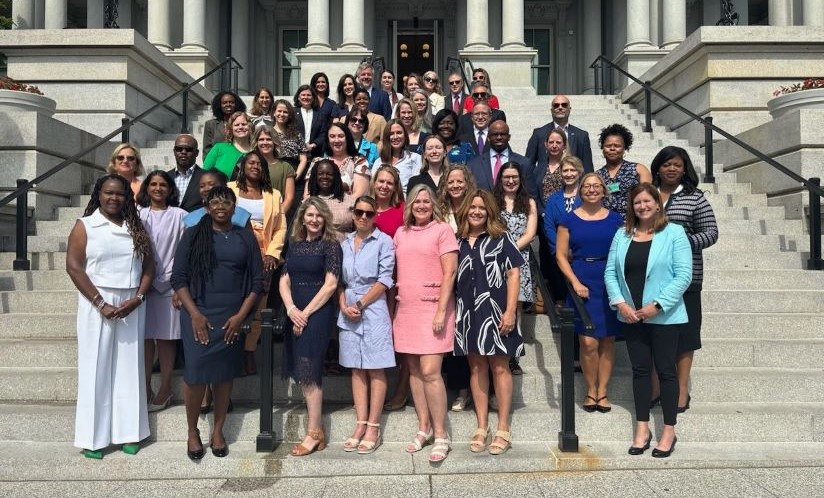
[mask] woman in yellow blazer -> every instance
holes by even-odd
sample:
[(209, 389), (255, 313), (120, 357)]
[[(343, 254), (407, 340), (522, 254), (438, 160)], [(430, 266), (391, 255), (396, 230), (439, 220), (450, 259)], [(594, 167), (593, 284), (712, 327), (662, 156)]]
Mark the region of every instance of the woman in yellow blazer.
[(664, 420), (663, 431), (658, 435), (657, 446), (652, 452), (652, 457), (663, 458), (671, 455), (677, 441), (675, 434), (676, 414), (679, 391), (675, 363), (680, 329), (680, 325), (688, 322), (686, 308), (682, 297), (692, 279), (692, 250), (683, 226), (668, 222), (657, 188), (648, 183), (642, 183), (631, 190), (628, 196), (625, 229), (616, 233), (610, 248), (605, 271), (605, 282), (610, 305), (618, 311), (632, 367), (636, 426), (633, 444), (627, 452), (631, 455), (639, 455), (649, 448), (652, 434), (649, 428), (649, 418), (651, 391), (651, 373), (654, 364), (661, 387), (661, 403)]
[(237, 180), (227, 185), (237, 196), (237, 205), (251, 214), (250, 220), (251, 226), (259, 245), (263, 259), (264, 281), (264, 292), (260, 299), (256, 315), (245, 341), (244, 369), (247, 375), (253, 375), (257, 373), (255, 354), (261, 329), (259, 311), (266, 303), (272, 272), (282, 263), (282, 253), (287, 229), (285, 215), (281, 208), (282, 200), (280, 192), (273, 189), (265, 159), (259, 152), (253, 151), (241, 157), (237, 164), (238, 175)]

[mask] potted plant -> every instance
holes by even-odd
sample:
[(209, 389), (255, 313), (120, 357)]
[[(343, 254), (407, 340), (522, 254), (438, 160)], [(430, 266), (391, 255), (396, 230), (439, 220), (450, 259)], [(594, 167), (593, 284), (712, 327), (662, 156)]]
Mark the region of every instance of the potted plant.
[(802, 108), (807, 109), (824, 109), (824, 78), (812, 77), (788, 86), (781, 86), (773, 92), (774, 98), (768, 101), (768, 109), (773, 119), (779, 118), (791, 111)]
[(8, 77), (2, 77), (0, 80), (0, 110), (33, 110), (50, 116), (54, 114), (56, 107), (56, 102), (52, 99), (46, 97), (38, 87), (20, 82)]

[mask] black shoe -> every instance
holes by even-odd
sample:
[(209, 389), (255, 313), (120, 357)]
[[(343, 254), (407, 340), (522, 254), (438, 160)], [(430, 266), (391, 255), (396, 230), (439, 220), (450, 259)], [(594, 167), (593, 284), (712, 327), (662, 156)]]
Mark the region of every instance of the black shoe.
[(582, 404), (582, 408), (587, 412), (591, 413), (595, 411), (597, 406), (597, 399), (591, 396), (587, 395), (584, 400), (590, 399), (596, 403), (592, 404)]
[(660, 403), (661, 399), (661, 397), (659, 396), (650, 401), (650, 409), (654, 408), (654, 407)]
[(509, 367), (512, 375), (523, 375), (523, 371), (519, 364), (518, 360), (516, 357), (512, 357), (509, 361)]
[(198, 440), (200, 443), (200, 449), (192, 451), (187, 449), (187, 456), (193, 461), (198, 461), (202, 459), (204, 455), (204, 451), (202, 443), (200, 440), (200, 433), (197, 429)]
[(652, 436), (651, 432), (650, 432), (646, 441), (643, 447), (639, 447), (631, 446), (628, 450), (628, 454), (636, 456), (638, 455), (642, 455), (646, 450), (650, 448)]
[(666, 458), (670, 456), (673, 452), (677, 441), (677, 437), (675, 437), (669, 450), (665, 451), (655, 448), (652, 451), (652, 457), (657, 458)]
[(677, 413), (683, 413), (689, 409), (690, 407), (691, 397), (689, 394), (688, 397), (686, 405), (682, 407), (677, 407)]
[(601, 400), (605, 400), (609, 401), (607, 396), (604, 396), (597, 399), (596, 402), (595, 410), (601, 413), (607, 413), (611, 411), (612, 407), (610, 406), (604, 406), (599, 404)]
[(224, 457), (228, 455), (228, 445), (225, 445), (225, 442), (223, 447), (219, 448), (218, 448), (213, 445), (213, 441), (210, 440), (210, 448), (213, 455), (220, 458)]

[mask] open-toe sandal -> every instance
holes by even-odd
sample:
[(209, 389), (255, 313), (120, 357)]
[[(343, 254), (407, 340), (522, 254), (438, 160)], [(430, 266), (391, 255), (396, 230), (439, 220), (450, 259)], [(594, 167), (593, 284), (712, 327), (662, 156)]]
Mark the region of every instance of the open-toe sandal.
[(601, 413), (607, 413), (611, 411), (612, 407), (610, 406), (604, 406), (599, 403), (603, 400), (607, 400), (605, 401), (609, 402), (609, 400), (607, 396), (602, 396), (596, 400), (595, 410), (596, 410)]
[(379, 423), (372, 423), (368, 422), (365, 424), (369, 427), (378, 427), (378, 432), (377, 437), (375, 441), (371, 441), (362, 439), (357, 447), (357, 454), (364, 455), (374, 453), (377, 449), (382, 443), (382, 434)]
[[(362, 440), (360, 438), (350, 437), (343, 444), (343, 450), (346, 452), (354, 452), (358, 450), (358, 446)], [(356, 432), (360, 425), (366, 425), (369, 423), (366, 421), (356, 421)]]
[(475, 453), (479, 453), (483, 452), (486, 448), (486, 441), (489, 435), (489, 428), (477, 428), (473, 433), (471, 437), (470, 448), (471, 452)]
[(440, 463), (446, 459), (450, 450), (450, 446), (451, 442), (449, 438), (435, 438), (434, 443), (429, 456), (429, 461), (432, 463)]
[(490, 443), (488, 451), (490, 455), (499, 455), (505, 453), (511, 446), (511, 431), (507, 431), (497, 430), (495, 433), (494, 438), (499, 438), (505, 441), (504, 445), (494, 440)]
[(291, 455), (296, 456), (305, 456), (321, 450), (325, 449), (326, 445), (325, 435), (322, 428), (317, 430), (308, 430), (306, 435), (319, 442), (311, 449), (306, 447), (301, 443), (294, 445), (291, 452)]
[(586, 412), (590, 412), (591, 413), (595, 411), (597, 406), (597, 399), (589, 395), (585, 396), (585, 401), (589, 399), (593, 401), (595, 403), (589, 404), (583, 404), (582, 407)]
[(406, 450), (407, 453), (415, 453), (422, 450), (421, 449), (425, 446), (432, 443), (432, 439), (434, 435), (433, 429), (431, 427), (428, 432), (418, 431), (412, 441), (407, 445)]

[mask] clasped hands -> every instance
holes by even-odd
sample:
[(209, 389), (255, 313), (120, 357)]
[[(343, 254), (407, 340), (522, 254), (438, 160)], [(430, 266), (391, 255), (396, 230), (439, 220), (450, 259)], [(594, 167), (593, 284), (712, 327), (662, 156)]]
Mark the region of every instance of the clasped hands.
[(659, 312), (659, 311), (654, 302), (649, 303), (641, 308), (637, 310), (625, 302), (617, 305), (618, 312), (620, 313), (626, 323), (638, 323), (655, 317)]
[[(192, 316), (192, 325), (196, 343), (205, 345), (209, 344), (209, 332), (214, 328), (202, 313), (198, 313)], [(234, 344), (238, 339), (243, 322), (243, 316), (236, 314), (229, 317), (222, 327), (224, 331), (224, 342), (227, 344)]]

